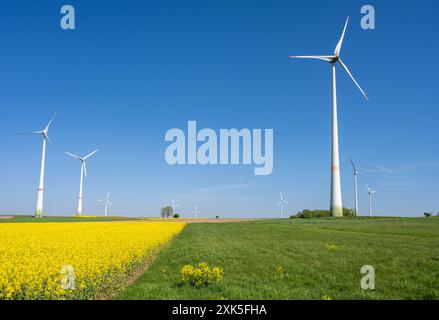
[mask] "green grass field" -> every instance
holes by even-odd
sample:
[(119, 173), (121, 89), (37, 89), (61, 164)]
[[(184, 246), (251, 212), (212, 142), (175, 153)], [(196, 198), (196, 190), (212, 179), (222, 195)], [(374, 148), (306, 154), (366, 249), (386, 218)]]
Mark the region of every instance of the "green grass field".
[[(146, 273), (119, 295), (117, 299), (321, 299), (326, 295), (334, 299), (439, 299), (439, 218), (419, 218), (413, 219), (384, 218), (378, 219), (343, 219), (275, 220), (212, 224), (208, 223), (188, 224), (185, 229), (168, 247), (164, 249)], [(223, 281), (210, 287), (197, 289), (181, 282), (180, 269), (187, 264), (194, 264), (205, 260), (209, 265), (222, 267), (225, 273)], [(372, 265), (375, 269), (375, 291), (366, 291), (360, 289), (361, 274), (359, 269), (364, 265)], [(278, 266), (284, 269), (284, 273), (277, 273)], [(328, 245), (336, 245), (336, 249), (329, 250)]]

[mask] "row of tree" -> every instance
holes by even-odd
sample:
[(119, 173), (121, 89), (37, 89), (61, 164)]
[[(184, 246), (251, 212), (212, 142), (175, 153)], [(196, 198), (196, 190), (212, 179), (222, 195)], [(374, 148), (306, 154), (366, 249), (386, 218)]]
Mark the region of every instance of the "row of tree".
[(173, 210), (172, 206), (167, 206), (162, 208), (161, 209), (161, 217), (164, 218), (168, 218), (172, 217), (175, 218), (179, 218), (179, 214), (175, 212), (174, 214), (174, 208)]
[[(305, 209), (295, 214), (297, 215), (293, 215), (289, 218), (317, 218), (330, 217), (330, 211), (328, 210), (313, 210)], [(354, 217), (355, 213), (354, 209), (346, 208), (344, 206), (343, 211), (343, 216), (346, 217)]]

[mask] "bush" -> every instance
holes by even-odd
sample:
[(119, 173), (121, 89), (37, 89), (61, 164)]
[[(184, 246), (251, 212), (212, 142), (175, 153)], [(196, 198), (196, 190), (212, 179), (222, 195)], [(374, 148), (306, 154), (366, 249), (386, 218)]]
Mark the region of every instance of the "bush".
[(316, 218), (329, 217), (330, 215), (330, 214), (329, 210), (313, 210), (305, 209), (295, 215), (298, 218)]
[(222, 280), (224, 273), (222, 269), (218, 267), (210, 268), (206, 262), (201, 262), (196, 266), (188, 265), (182, 266), (181, 272), (182, 280), (197, 288), (202, 287), (208, 286), (214, 282), (218, 282)]
[[(297, 215), (293, 215), (289, 218), (321, 218), (330, 217), (330, 211), (328, 210), (313, 210), (305, 209), (295, 214)], [(354, 210), (353, 209), (345, 208), (344, 206), (343, 211), (343, 216), (346, 217), (351, 217), (355, 216)]]
[(346, 217), (355, 217), (355, 210), (353, 209), (343, 207), (343, 216)]
[(180, 215), (177, 213), (176, 212), (173, 216), (173, 218), (180, 218)]

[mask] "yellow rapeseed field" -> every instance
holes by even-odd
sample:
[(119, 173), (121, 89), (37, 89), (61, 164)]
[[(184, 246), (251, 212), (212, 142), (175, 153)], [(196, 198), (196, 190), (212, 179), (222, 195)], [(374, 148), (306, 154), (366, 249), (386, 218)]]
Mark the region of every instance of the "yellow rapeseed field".
[(150, 259), (158, 249), (169, 241), (184, 228), (185, 223), (171, 222), (73, 222), (68, 223), (0, 223), (0, 299), (94, 299), (104, 295), (110, 295), (121, 288), (129, 275)]

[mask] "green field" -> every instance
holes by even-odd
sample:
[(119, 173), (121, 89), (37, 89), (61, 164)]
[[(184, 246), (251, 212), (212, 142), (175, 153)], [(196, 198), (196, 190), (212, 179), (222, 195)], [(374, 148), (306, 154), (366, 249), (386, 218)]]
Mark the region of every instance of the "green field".
[[(409, 219), (395, 218), (377, 219), (291, 219), (228, 223), (209, 223), (189, 224), (159, 256), (146, 273), (119, 295), (117, 299), (322, 299), (323, 295), (335, 299), (439, 299), (439, 219), (416, 218)], [(194, 264), (204, 260), (212, 266), (218, 266), (224, 268), (224, 280), (218, 284), (203, 288), (193, 288), (181, 281), (180, 268), (187, 264)], [(372, 265), (375, 269), (375, 291), (365, 291), (360, 288), (361, 273), (360, 268), (364, 265)], [(285, 272), (278, 272), (280, 266)]]

